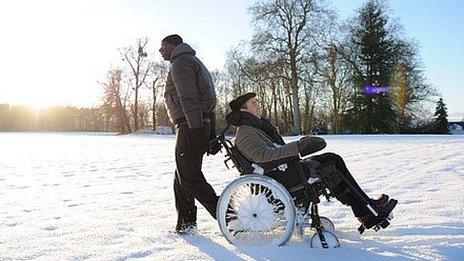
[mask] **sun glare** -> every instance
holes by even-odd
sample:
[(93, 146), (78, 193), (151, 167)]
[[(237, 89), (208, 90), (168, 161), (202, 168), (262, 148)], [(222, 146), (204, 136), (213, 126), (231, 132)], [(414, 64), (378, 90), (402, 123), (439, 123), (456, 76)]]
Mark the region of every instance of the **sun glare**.
[(39, 101), (34, 101), (36, 102), (29, 103), (28, 106), (37, 114), (41, 113), (42, 112), (47, 108), (51, 106), (43, 102)]

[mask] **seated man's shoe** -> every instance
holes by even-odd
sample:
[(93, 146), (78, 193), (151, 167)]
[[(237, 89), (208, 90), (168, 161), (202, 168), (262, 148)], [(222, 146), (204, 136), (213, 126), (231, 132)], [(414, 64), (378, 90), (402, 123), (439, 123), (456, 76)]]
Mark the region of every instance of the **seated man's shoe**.
[(175, 229), (175, 233), (179, 235), (191, 235), (196, 233), (197, 226), (196, 222), (193, 222), (182, 221), (178, 222)]
[(370, 213), (366, 215), (359, 218), (359, 219), (364, 226), (365, 228), (369, 229), (381, 223), (385, 220), (387, 219), (387, 218), (396, 206), (398, 202), (398, 201), (394, 199), (390, 199), (389, 201), (384, 204), (380, 207), (378, 205), (373, 207), (377, 208), (376, 209), (378, 215), (376, 216), (372, 213)]
[(390, 196), (383, 194), (377, 198), (373, 199), (371, 199), (371, 202), (376, 206), (382, 207), (382, 206), (388, 202), (389, 198), (389, 197)]

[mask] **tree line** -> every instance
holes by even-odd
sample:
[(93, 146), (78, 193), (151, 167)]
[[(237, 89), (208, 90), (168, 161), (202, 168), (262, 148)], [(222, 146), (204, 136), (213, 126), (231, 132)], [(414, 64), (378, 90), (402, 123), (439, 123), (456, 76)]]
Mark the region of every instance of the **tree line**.
[[(254, 33), (251, 40), (234, 47), (228, 51), (224, 69), (212, 71), (218, 99), (216, 110), (219, 130), (225, 127), (225, 116), (229, 111), (228, 102), (235, 97), (246, 92), (256, 92), (262, 104), (263, 115), (271, 119), (283, 134), (340, 133), (419, 133), (433, 132), (430, 121), (424, 120), (431, 114), (422, 109), (437, 99), (438, 94), (425, 77), (416, 41), (406, 36), (401, 24), (391, 16), (387, 2), (382, 0), (369, 0), (359, 8), (354, 16), (344, 21), (340, 20), (328, 2), (321, 0), (267, 0), (255, 2), (249, 9)], [(170, 125), (163, 101), (163, 90), (169, 64), (160, 60), (157, 52), (152, 58), (149, 54), (147, 37), (136, 41), (135, 45), (122, 48), (120, 52), (123, 65), (108, 71), (106, 79), (100, 83), (103, 95), (102, 104), (98, 108), (82, 109), (67, 107), (58, 109), (53, 114), (57, 117), (70, 117), (62, 122), (64, 130), (116, 131), (122, 133), (128, 133), (161, 125)], [(46, 129), (58, 123), (48, 122)]]

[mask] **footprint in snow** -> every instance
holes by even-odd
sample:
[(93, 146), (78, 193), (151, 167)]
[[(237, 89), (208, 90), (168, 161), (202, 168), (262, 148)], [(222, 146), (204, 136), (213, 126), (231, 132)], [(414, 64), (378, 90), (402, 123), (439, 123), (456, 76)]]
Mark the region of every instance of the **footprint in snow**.
[(402, 204), (410, 204), (422, 202), (419, 200), (404, 200), (406, 201), (402, 202)]
[(56, 230), (58, 228), (56, 226), (50, 225), (52, 226), (48, 226), (44, 228), (43, 229), (43, 230), (50, 231)]

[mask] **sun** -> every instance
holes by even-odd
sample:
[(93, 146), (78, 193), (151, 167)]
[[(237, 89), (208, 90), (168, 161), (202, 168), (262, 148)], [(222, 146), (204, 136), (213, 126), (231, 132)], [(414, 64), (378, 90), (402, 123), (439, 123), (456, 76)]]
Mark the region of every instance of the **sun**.
[(43, 112), (46, 108), (50, 107), (50, 105), (43, 101), (37, 100), (36, 101), (30, 102), (27, 105), (37, 114)]

